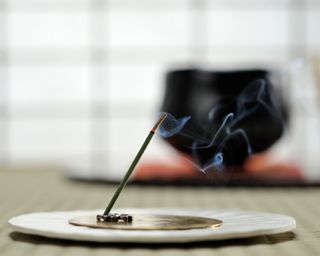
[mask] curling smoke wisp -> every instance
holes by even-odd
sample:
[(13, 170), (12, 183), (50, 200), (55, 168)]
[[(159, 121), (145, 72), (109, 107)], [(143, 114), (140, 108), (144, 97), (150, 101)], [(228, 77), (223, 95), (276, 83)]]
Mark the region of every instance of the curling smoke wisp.
[[(264, 141), (265, 135), (279, 130), (278, 134), (274, 134), (275, 137), (280, 137), (284, 126), (282, 116), (277, 106), (273, 101), (265, 80), (259, 79), (251, 83), (238, 95), (233, 99), (226, 99), (213, 106), (208, 111), (206, 119), (202, 121), (203, 127), (202, 131), (196, 130), (192, 127), (191, 120), (199, 117), (193, 116), (187, 116), (177, 119), (168, 113), (167, 118), (159, 128), (158, 132), (164, 138), (169, 141), (173, 139), (179, 143), (181, 148), (188, 148), (193, 159), (199, 169), (206, 173), (213, 171), (221, 171), (230, 166), (241, 165), (250, 154), (262, 151), (269, 147), (274, 142)], [(233, 111), (230, 111), (230, 105), (233, 106)], [(275, 127), (278, 129), (271, 129)]]

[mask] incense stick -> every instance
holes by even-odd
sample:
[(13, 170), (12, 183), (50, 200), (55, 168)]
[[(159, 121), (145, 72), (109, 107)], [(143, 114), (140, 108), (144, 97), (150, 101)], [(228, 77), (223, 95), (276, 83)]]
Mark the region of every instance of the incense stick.
[(168, 116), (165, 112), (150, 131), (144, 142), (138, 152), (134, 159), (125, 175), (120, 183), (117, 188), (107, 207), (104, 212), (103, 215), (108, 215), (120, 194), (123, 189), (127, 183), (129, 178), (133, 171), (143, 154), (148, 145), (151, 140), (157, 129), (167, 117)]

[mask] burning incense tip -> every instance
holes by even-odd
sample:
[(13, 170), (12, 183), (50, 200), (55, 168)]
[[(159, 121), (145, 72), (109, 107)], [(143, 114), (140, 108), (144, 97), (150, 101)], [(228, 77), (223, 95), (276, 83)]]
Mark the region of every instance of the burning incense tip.
[(160, 119), (159, 119), (151, 130), (151, 132), (155, 133), (155, 131), (156, 131), (158, 127), (160, 127), (164, 120), (167, 118), (168, 114), (166, 113), (164, 113)]
[[(148, 145), (156, 131), (161, 125), (168, 115), (164, 113), (159, 120), (158, 120), (150, 131), (147, 137), (138, 152), (125, 175), (119, 185), (107, 207), (102, 215), (97, 215), (97, 221), (107, 221), (105, 222), (114, 221), (118, 221), (120, 217), (118, 217), (124, 214), (117, 214), (115, 217), (115, 214), (110, 214), (110, 212), (113, 206), (120, 194), (123, 189), (127, 183), (129, 178), (133, 171), (135, 167), (139, 161)], [(131, 219), (132, 221), (132, 216), (128, 214), (130, 220)]]

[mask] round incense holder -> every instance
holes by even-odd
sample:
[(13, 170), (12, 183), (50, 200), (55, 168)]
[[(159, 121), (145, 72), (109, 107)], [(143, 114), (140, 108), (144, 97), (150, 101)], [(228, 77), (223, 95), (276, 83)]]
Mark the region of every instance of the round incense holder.
[(133, 216), (132, 222), (117, 222), (97, 221), (97, 216), (82, 216), (73, 218), (69, 220), (70, 224), (78, 226), (84, 226), (92, 228), (116, 229), (127, 230), (182, 230), (193, 229), (210, 228), (214, 228), (218, 227), (222, 225), (222, 221), (217, 219), (194, 216), (167, 215), (159, 215), (153, 214), (143, 215), (139, 214)]
[(130, 208), (128, 209), (115, 209), (114, 212), (128, 213), (134, 217), (142, 215), (152, 216), (157, 215), (190, 216), (221, 220), (223, 224), (217, 227), (165, 230), (138, 230), (99, 228), (93, 228), (86, 226), (78, 226), (70, 224), (69, 220), (83, 216), (95, 216), (103, 211), (104, 209), (79, 211), (49, 212), (45, 212), (31, 213), (11, 218), (9, 223), (13, 230), (27, 234), (38, 235), (51, 238), (81, 241), (90, 241), (108, 243), (120, 242), (143, 243), (182, 243), (200, 241), (206, 241), (230, 239), (245, 238), (262, 235), (269, 235), (281, 233), (294, 230), (296, 226), (294, 218), (287, 216), (278, 214), (262, 212), (249, 211), (237, 209), (177, 209), (173, 208), (159, 209), (140, 209)]

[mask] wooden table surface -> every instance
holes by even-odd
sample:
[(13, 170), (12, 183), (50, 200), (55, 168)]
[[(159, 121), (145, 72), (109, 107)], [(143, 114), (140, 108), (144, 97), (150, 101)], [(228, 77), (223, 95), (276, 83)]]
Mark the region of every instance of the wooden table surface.
[(248, 239), (201, 243), (152, 245), (148, 244), (102, 244), (50, 239), (13, 232), (7, 223), (8, 219), (14, 216), (30, 212), (64, 210), (104, 208), (115, 187), (110, 185), (77, 182), (66, 179), (64, 175), (58, 171), (40, 170), (10, 170), (2, 168), (0, 172), (0, 255), (47, 255), (75, 255), (79, 256), (86, 255), (138, 255), (225, 255), (237, 256), (242, 255), (320, 255), (320, 188), (213, 188), (128, 186), (117, 202), (117, 207), (176, 207), (187, 208), (191, 207), (238, 208), (249, 210), (265, 211), (289, 215), (295, 217), (297, 221), (297, 228), (295, 232), (269, 236), (261, 236)]

